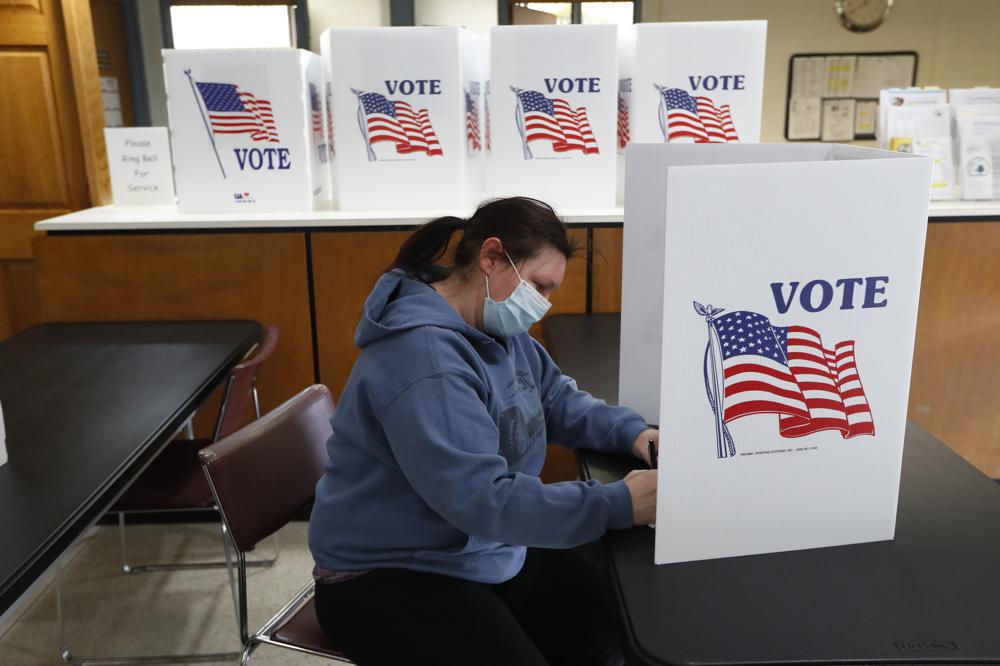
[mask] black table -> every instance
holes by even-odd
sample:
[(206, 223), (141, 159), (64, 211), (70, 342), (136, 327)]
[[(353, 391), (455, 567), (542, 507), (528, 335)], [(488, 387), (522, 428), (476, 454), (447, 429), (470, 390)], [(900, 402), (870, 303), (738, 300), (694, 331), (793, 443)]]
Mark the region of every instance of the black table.
[[(653, 565), (654, 531), (645, 527), (607, 533), (605, 540), (626, 628), (628, 651), (638, 664), (858, 663), (1000, 663), (1000, 487), (913, 423), (907, 425), (895, 541), (658, 566)], [(611, 402), (617, 401), (620, 318), (616, 315), (557, 315), (545, 320), (545, 334), (551, 351), (565, 373), (576, 378), (580, 387)], [(582, 451), (579, 460), (583, 476), (606, 482), (617, 480), (638, 464), (631, 458)]]
[(53, 324), (32, 327), (0, 343), (0, 399), (6, 428), (9, 462), (0, 469), (0, 612), (5, 612), (81, 533), (93, 524), (162, 448), (198, 406), (260, 337), (261, 325), (248, 321), (216, 322)]

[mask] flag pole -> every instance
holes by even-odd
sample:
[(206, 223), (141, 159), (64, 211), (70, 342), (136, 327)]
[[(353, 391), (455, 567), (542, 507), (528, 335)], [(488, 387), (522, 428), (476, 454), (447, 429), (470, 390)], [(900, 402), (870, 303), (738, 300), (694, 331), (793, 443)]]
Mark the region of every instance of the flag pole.
[(710, 304), (706, 307), (694, 301), (695, 311), (705, 318), (708, 331), (708, 343), (706, 349), (704, 363), (704, 375), (706, 390), (710, 404), (713, 410), (715, 419), (715, 430), (717, 445), (717, 457), (721, 459), (735, 455), (735, 447), (724, 421), (724, 382), (723, 378), (721, 345), (714, 321), (714, 316), (722, 312), (721, 308), (713, 308)]
[(366, 115), (363, 110), (363, 104), (361, 97), (363, 93), (357, 89), (351, 88), (352, 92), (358, 97), (358, 121), (359, 127), (366, 144), (368, 160), (376, 162), (377, 158), (372, 148), (366, 120)]
[(668, 141), (668, 134), (666, 126), (666, 113), (663, 92), (664, 88), (656, 83), (653, 84), (659, 93), (659, 105), (658, 122), (664, 139), (664, 143)]
[(204, 125), (212, 146), (224, 179), (228, 178), (227, 177), (219, 155), (212, 131), (211, 130), (199, 99), (199, 95), (196, 89), (191, 73), (191, 69), (187, 69), (183, 71), (189, 80), (196, 103), (203, 120)]
[(533, 159), (533, 155), (528, 144), (524, 125), (523, 110), (522, 102), (520, 97), (521, 89), (512, 86), (510, 87), (517, 97), (517, 106), (515, 111), (516, 115), (516, 120), (519, 132), (522, 139), (522, 145), (525, 159)]

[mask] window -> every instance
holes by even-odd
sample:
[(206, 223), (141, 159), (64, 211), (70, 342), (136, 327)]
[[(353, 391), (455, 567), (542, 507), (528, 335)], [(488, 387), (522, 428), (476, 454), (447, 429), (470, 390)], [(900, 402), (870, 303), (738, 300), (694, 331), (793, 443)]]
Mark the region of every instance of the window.
[(292, 7), (283, 4), (247, 5), (175, 4), (170, 7), (170, 17), (174, 48), (183, 49), (206, 48), (255, 48), (295, 46), (295, 34)]
[(574, 2), (512, 2), (511, 13), (512, 24), (553, 24), (557, 25), (580, 24), (598, 24), (631, 25), (634, 21), (638, 2), (628, 1), (600, 1), (579, 0)]

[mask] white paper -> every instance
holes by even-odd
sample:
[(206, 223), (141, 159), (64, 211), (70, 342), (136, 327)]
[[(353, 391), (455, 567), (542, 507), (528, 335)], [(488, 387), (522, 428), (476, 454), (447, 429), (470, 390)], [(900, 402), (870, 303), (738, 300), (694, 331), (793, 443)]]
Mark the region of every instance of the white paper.
[(853, 80), (857, 56), (827, 56), (825, 64), (825, 90), (824, 97), (844, 98), (853, 96)]
[(855, 109), (854, 132), (855, 136), (866, 136), (875, 134), (877, 107), (877, 102), (872, 100), (857, 100), (855, 104)]
[(863, 98), (878, 98), (881, 89), (908, 86), (912, 84), (915, 59), (911, 56), (858, 56), (853, 79), (853, 96)]
[(879, 147), (884, 148), (889, 148), (889, 137), (887, 133), (888, 116), (894, 108), (911, 108), (947, 104), (947, 96), (945, 90), (930, 88), (892, 88), (879, 91), (878, 120), (876, 127), (876, 131)]
[(812, 57), (798, 57), (793, 60), (792, 69), (791, 98), (821, 98), (826, 90), (826, 58), (822, 56), (814, 56)]
[[(929, 160), (857, 147), (802, 144), (777, 146), (630, 146), (626, 207), (626, 267), (637, 263), (662, 265), (662, 322), (659, 359), (646, 354), (646, 363), (659, 362), (661, 439), (656, 527), (657, 564), (893, 539), (928, 204)], [(726, 415), (725, 426), (732, 439), (716, 438), (717, 424), (706, 387), (719, 369), (712, 360), (705, 366), (710, 331), (715, 330), (715, 348), (722, 349), (721, 336), (742, 347), (726, 370), (730, 377), (747, 370), (738, 367), (752, 341), (769, 345), (764, 320), (786, 332), (771, 331), (776, 353), (788, 356), (788, 341), (800, 340), (788, 365), (808, 369), (809, 342), (814, 331), (840, 358), (840, 392), (799, 385), (813, 375), (804, 372), (787, 381), (789, 395), (804, 391), (802, 399), (754, 392), (761, 387), (726, 384), (722, 407), (753, 406), (743, 416)], [(836, 428), (800, 434), (763, 408), (761, 401), (809, 402), (808, 423), (817, 428), (843, 423)], [(645, 227), (659, 230), (661, 242), (637, 253), (630, 231)], [(622, 353), (629, 353), (636, 322), (623, 299)], [(699, 315), (695, 303), (716, 308)], [(792, 282), (803, 291), (788, 299)], [(623, 296), (635, 285), (623, 283)], [(818, 401), (830, 393), (830, 406)], [(623, 387), (634, 379), (622, 374)], [(756, 363), (764, 365), (770, 349)]]
[(958, 169), (962, 198), (972, 200), (992, 199), (1000, 197), (1000, 107), (985, 106), (981, 107), (959, 107), (957, 121), (960, 145)]
[(954, 198), (954, 170), (952, 158), (952, 141), (950, 136), (939, 136), (937, 137), (915, 137), (912, 141), (912, 150), (914, 154), (930, 157), (933, 162), (930, 199), (935, 200), (946, 200)]
[(120, 96), (117, 78), (110, 76), (101, 76), (99, 78), (105, 122), (105, 127), (123, 127), (123, 119)]
[(119, 205), (172, 205), (175, 201), (172, 166), (167, 129), (162, 127), (147, 128), (104, 128), (114, 204)]
[(849, 141), (854, 139), (855, 111), (855, 100), (851, 99), (823, 99), (821, 140), (825, 142)]
[(789, 102), (788, 134), (787, 138), (791, 140), (803, 140), (810, 139), (815, 140), (820, 138), (821, 129), (822, 101), (818, 98), (791, 98)]

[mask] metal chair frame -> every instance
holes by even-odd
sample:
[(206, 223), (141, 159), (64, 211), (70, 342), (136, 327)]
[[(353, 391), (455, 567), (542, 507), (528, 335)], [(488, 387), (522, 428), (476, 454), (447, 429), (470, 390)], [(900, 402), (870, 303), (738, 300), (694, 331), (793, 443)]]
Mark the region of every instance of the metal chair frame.
[(257, 631), (251, 634), (248, 625), (248, 597), (246, 572), (248, 565), (245, 554), (237, 547), (235, 540), (230, 544), (231, 534), (228, 519), (219, 499), (218, 493), (207, 467), (203, 467), (204, 472), (224, 525), (224, 538), (227, 542), (225, 552), (228, 563), (231, 557), (230, 545), (235, 552), (236, 566), (227, 568), (234, 593), (234, 602), (243, 649), (240, 659), (241, 666), (247, 666), (254, 652), (262, 643), (316, 656), (340, 663), (354, 664), (350, 660), (325, 653), (277, 641), (273, 637), (273, 632), (303, 607), (313, 596), (315, 589), (313, 581), (308, 583)]
[[(126, 573), (142, 573), (152, 571), (194, 570), (205, 569), (221, 569), (228, 566), (228, 562), (219, 560), (201, 562), (155, 563), (130, 564), (128, 560), (125, 517), (127, 513), (140, 514), (175, 513), (177, 509), (154, 509), (148, 510), (125, 512), (117, 512), (120, 550), (122, 558), (122, 570)], [(213, 441), (217, 441), (220, 437), (225, 414), (231, 397), (234, 380), (232, 376), (228, 380), (213, 432)], [(273, 539), (273, 555), (262, 559), (249, 561), (247, 566), (256, 567), (270, 567), (275, 563), (280, 553), (276, 534)], [(251, 392), (256, 419), (261, 416), (258, 390), (255, 378)], [(193, 507), (184, 511), (214, 511), (221, 516), (217, 504), (210, 507)], [(193, 439), (192, 416), (183, 428), (189, 435), (189, 439)]]
[[(125, 521), (125, 513), (174, 513), (177, 509), (161, 509), (125, 512), (117, 512), (118, 520), (119, 542), (122, 558), (122, 568), (125, 573), (139, 573), (153, 571), (164, 571), (226, 568), (240, 632), (241, 645), (247, 644), (244, 640), (246, 618), (240, 619), (229, 545), (228, 526), (218, 503), (217, 495), (212, 487), (215, 504), (210, 507), (194, 507), (185, 510), (202, 511), (214, 511), (219, 515), (225, 556), (224, 561), (132, 564), (128, 563)], [(78, 658), (72, 654), (66, 642), (62, 592), (62, 565), (56, 575), (57, 620), (60, 655), (64, 662), (78, 666), (97, 665), (109, 666), (114, 665), (177, 663), (201, 663), (233, 660), (241, 656), (242, 652), (210, 653), (186, 653), (166, 655)], [(231, 397), (235, 378), (231, 375), (228, 380), (213, 432), (213, 441), (217, 441), (220, 437), (225, 416)], [(246, 561), (245, 554), (240, 553), (243, 567), (271, 567), (280, 555), (277, 534), (272, 537), (274, 551), (271, 557), (259, 560)], [(259, 419), (261, 415), (259, 396), (255, 377), (251, 389), (255, 418)], [(184, 431), (189, 439), (193, 439), (193, 414), (177, 432)], [(259, 346), (255, 345), (243, 358), (249, 358)], [(245, 584), (245, 569), (243, 576)]]

